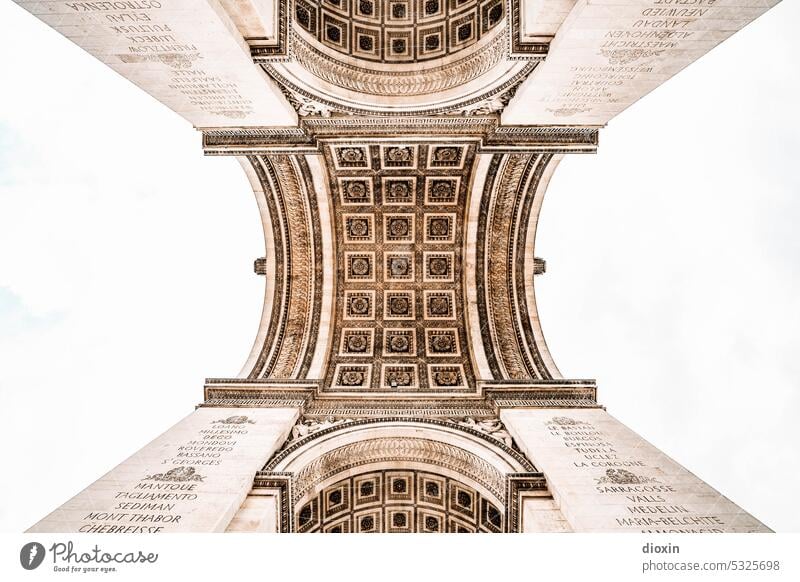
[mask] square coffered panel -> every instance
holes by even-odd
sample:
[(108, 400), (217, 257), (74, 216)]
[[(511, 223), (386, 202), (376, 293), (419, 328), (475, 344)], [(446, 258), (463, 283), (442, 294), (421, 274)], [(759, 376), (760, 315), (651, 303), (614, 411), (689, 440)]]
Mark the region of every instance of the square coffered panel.
[(343, 220), (343, 229), (344, 241), (348, 243), (375, 243), (375, 234), (374, 215), (370, 214), (344, 214), (342, 218)]
[(339, 350), (339, 354), (343, 356), (356, 357), (368, 357), (373, 355), (374, 337), (374, 329), (369, 327), (363, 328), (343, 328)]
[(374, 203), (373, 194), (372, 181), (368, 179), (353, 177), (354, 178), (341, 179), (338, 184), (338, 188), (341, 204), (345, 206), (357, 206), (370, 205)]
[(383, 205), (415, 206), (416, 198), (417, 181), (415, 176), (390, 176), (381, 178), (382, 182)]
[(454, 282), (454, 265), (455, 259), (453, 251), (447, 251), (437, 252), (425, 251), (423, 254), (423, 261), (424, 275), (423, 280), (426, 282)]
[(364, 252), (345, 252), (344, 260), (345, 264), (345, 280), (349, 282), (374, 282), (376, 279), (376, 271), (375, 252), (370, 251)]
[(414, 290), (396, 290), (384, 290), (383, 311), (383, 318), (386, 321), (401, 320), (415, 320), (416, 306), (416, 294)]
[(397, 251), (386, 251), (384, 254), (384, 280), (387, 282), (411, 282), (415, 281), (415, 258), (413, 252)]
[(384, 220), (383, 239), (384, 243), (391, 244), (413, 244), (415, 241), (415, 222), (416, 216), (412, 213), (383, 214)]
[(383, 339), (383, 356), (388, 359), (401, 358), (417, 358), (416, 328), (411, 327), (406, 328), (385, 328)]

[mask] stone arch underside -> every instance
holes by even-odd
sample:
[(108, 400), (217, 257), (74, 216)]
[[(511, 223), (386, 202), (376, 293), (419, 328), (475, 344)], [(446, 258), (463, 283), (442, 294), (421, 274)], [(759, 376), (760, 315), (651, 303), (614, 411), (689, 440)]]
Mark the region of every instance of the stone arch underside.
[(425, 1), (363, 0), (351, 3), (344, 0), (293, 0), (290, 9), (294, 17), (286, 39), (292, 59), (279, 59), (254, 51), (254, 60), (260, 63), (266, 75), (276, 83), (300, 116), (347, 114), (389, 116), (492, 113), (502, 110), (522, 83), (546, 54), (547, 46), (543, 44), (524, 54), (513, 54), (511, 40), (517, 27), (507, 17), (505, 0), (431, 0)]
[[(253, 348), (238, 378), (207, 379), (203, 403), (173, 430), (40, 523), (33, 531), (143, 532), (150, 527), (119, 522), (107, 492), (169, 484), (196, 488), (203, 511), (189, 499), (176, 501), (177, 512), (155, 531), (295, 530), (305, 503), (318, 502), (316, 528), (380, 529), (497, 528), (497, 514), (483, 509), (484, 501), (500, 513), (502, 531), (518, 531), (523, 511), (530, 531), (653, 531), (664, 527), (708, 531), (763, 531), (768, 529), (619, 424), (597, 405), (595, 381), (563, 379), (548, 352), (539, 322), (533, 280), (545, 270), (544, 260), (534, 257), (536, 227), (545, 188), (562, 154), (596, 152), (599, 127), (778, 1), (738, 0), (736, 8), (717, 6), (683, 12), (679, 31), (659, 40), (664, 22), (614, 2), (467, 0), (227, 0), (204, 2), (161, 2), (19, 3), (202, 130), (205, 154), (237, 156), (249, 176), (262, 217), (266, 251), (253, 268), (266, 279), (264, 307)], [(350, 504), (346, 517), (324, 509), (331, 495)], [(630, 493), (656, 492), (665, 497), (631, 502)], [(390, 498), (414, 492), (413, 501)]]
[(444, 141), (415, 136), (404, 139), (327, 138), (319, 142), (321, 153), (249, 155), (244, 162), (256, 180), (266, 235), (272, 237), (267, 260), (269, 282), (259, 335), (243, 375), (250, 379), (319, 380), (321, 391), (344, 395), (425, 393), (434, 396), (475, 394), (478, 381), (546, 381), (560, 378), (539, 328), (530, 265), (536, 224), (546, 181), (560, 156), (543, 152), (486, 153), (480, 140), (468, 136)]
[(278, 489), (281, 505), (283, 527), (299, 532), (491, 532), (518, 531), (520, 487), (548, 497), (544, 478), (526, 458), (497, 437), (451, 422), (404, 419), (377, 419), (373, 421), (339, 421), (311, 435), (292, 439), (270, 460), (256, 477), (251, 497)]

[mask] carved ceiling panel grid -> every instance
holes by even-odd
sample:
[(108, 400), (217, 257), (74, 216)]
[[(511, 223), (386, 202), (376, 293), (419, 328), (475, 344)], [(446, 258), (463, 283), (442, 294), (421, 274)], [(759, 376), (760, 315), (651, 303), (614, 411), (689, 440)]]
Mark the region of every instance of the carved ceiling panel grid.
[(457, 53), (471, 46), (490, 33), (503, 21), (505, 14), (504, 0), (294, 0), (294, 21), (298, 29), (326, 48), (359, 59), (388, 63), (418, 62), (440, 58)]
[(337, 256), (335, 327), (324, 390), (339, 391), (413, 392), (425, 391), (462, 393), (475, 390), (474, 373), (469, 355), (464, 319), (462, 244), (464, 233), (464, 214), (476, 148), (476, 142), (391, 142), (359, 143), (327, 141), (323, 149), (329, 173)]
[(352, 476), (325, 487), (298, 509), (296, 519), (296, 531), (304, 533), (441, 533), (445, 532), (464, 533), (498, 533), (504, 531), (504, 512), (473, 488), (459, 481), (439, 474), (408, 469), (373, 471)]
[[(313, 176), (304, 155), (271, 154), (249, 158), (263, 186), (275, 251), (274, 293), (271, 312), (264, 314), (265, 338), (248, 377), (255, 379), (307, 379), (312, 360), (318, 356), (322, 392), (382, 395), (418, 393), (455, 396), (478, 393), (477, 380), (549, 380), (560, 377), (543, 342), (535, 338), (530, 311), (535, 311), (524, 259), (531, 231), (529, 223), (538, 221), (540, 182), (553, 155), (529, 153), (495, 154), (482, 170), (486, 175), (477, 213), (474, 273), (476, 304), (474, 310), (466, 308), (464, 248), (466, 214), (479, 142), (467, 138), (449, 141), (325, 139), (321, 141), (320, 166), (328, 180), (331, 240), (333, 264), (323, 265), (320, 216)], [(475, 375), (472, 340), (481, 343), (488, 367), (480, 378)], [(324, 275), (333, 279), (330, 317), (322, 312)], [(470, 317), (477, 329), (474, 335), (467, 333)]]
[(508, 17), (509, 9), (506, 0), (294, 0), (290, 9), (292, 15), (287, 53), (281, 58), (253, 49), (253, 58), (277, 85), (300, 116), (370, 115), (385, 116), (442, 115), (484, 115), (501, 111), (510, 101), (521, 83), (528, 77), (546, 53), (546, 45), (532, 52), (511, 53), (511, 39), (517, 32), (517, 21)]

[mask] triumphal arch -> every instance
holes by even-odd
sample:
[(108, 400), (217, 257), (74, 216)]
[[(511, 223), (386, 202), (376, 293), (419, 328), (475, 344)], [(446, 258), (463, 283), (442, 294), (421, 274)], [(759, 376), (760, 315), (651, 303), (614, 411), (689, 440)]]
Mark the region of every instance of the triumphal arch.
[(266, 252), (253, 263), (265, 286), (263, 313), (253, 346), (238, 377), (208, 379), (195, 411), (30, 529), (39, 532), (596, 532), (749, 532), (769, 529), (617, 421), (600, 405), (594, 380), (563, 378), (547, 347), (537, 313), (535, 283), (547, 266), (535, 253), (536, 224), (547, 184), (563, 156), (594, 154), (602, 127), (613, 117), (776, 4), (778, 0), (218, 0), (16, 1), (201, 130), (206, 155), (237, 157), (253, 188), (263, 224)]

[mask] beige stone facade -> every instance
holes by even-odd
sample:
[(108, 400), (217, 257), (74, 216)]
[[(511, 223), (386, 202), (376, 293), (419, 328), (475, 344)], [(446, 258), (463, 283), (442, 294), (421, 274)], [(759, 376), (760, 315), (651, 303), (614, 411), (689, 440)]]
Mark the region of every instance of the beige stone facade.
[(21, 5), (202, 130), (205, 154), (237, 157), (252, 186), (264, 228), (265, 252), (253, 268), (265, 281), (264, 309), (253, 346), (238, 377), (209, 379), (195, 412), (30, 529), (39, 532), (155, 533), (162, 532), (761, 532), (769, 529), (611, 417), (599, 403), (593, 380), (563, 378), (547, 347), (536, 307), (535, 279), (546, 272), (546, 262), (535, 256), (536, 230), (544, 192), (563, 156), (595, 153), (601, 128), (620, 112), (777, 3), (772, 0), (144, 0), (79, 2), (18, 0)]

